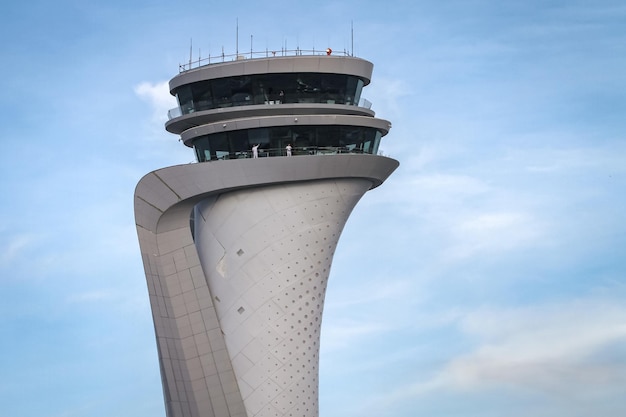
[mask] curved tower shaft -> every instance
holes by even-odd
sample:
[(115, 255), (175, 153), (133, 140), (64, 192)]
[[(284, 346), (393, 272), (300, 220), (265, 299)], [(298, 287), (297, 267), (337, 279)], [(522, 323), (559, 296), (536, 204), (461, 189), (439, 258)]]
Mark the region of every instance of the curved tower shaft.
[[(165, 125), (195, 149), (200, 163), (164, 168), (146, 175), (137, 186), (135, 197), (136, 222), (151, 302), (168, 417), (190, 416), (247, 417), (291, 416), (314, 417), (318, 416), (318, 375), (320, 332), (325, 291), (335, 247), (349, 214), (365, 192), (381, 184), (399, 164), (395, 160), (375, 155), (379, 139), (388, 129), (388, 122), (373, 118), (373, 112), (346, 102), (361, 94), (358, 82), (368, 83), (372, 64), (350, 57), (295, 57), (287, 59), (274, 58), (212, 65), (183, 73), (169, 83), (180, 104), (179, 115)], [(355, 86), (342, 92), (297, 90), (305, 79), (309, 86), (315, 79)], [(280, 103), (264, 103), (269, 73), (282, 93)], [(254, 145), (265, 145), (266, 157), (243, 158)], [(230, 107), (220, 107), (218, 97), (230, 83)], [(251, 103), (236, 105), (242, 94), (249, 94)], [(214, 103), (197, 112), (203, 98)], [(283, 70), (267, 73), (273, 65)], [(289, 144), (289, 153), (281, 152)]]

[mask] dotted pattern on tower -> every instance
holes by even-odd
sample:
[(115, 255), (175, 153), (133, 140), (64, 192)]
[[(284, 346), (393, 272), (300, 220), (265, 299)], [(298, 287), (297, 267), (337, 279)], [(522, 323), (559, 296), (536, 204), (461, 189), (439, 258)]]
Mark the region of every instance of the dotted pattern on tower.
[(306, 417), (318, 414), (318, 384), (320, 331), (325, 292), (333, 255), (341, 232), (350, 213), (360, 198), (371, 185), (369, 181), (356, 179), (310, 181), (305, 188), (300, 185), (275, 185), (227, 193), (200, 203), (196, 209), (195, 240), (217, 313), (221, 329), (244, 403), (251, 417)]

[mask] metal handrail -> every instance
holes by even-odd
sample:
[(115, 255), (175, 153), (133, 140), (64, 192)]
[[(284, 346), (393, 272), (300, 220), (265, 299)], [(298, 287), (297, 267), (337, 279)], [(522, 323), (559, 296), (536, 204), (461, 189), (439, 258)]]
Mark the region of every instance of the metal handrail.
[[(180, 117), (184, 115), (180, 106), (168, 110), (167, 116), (168, 114), (168, 120), (171, 120), (175, 118)], [(347, 106), (354, 106), (361, 107), (370, 110), (373, 103), (368, 100), (364, 98), (361, 98), (358, 104), (344, 104)], [(325, 102), (321, 101), (314, 104), (326, 104)], [(230, 107), (244, 107), (242, 106), (234, 106), (234, 105)], [(190, 114), (195, 112), (189, 112), (184, 114)], [(298, 104), (296, 103), (286, 103), (289, 104)], [(268, 101), (267, 105), (271, 104)], [(282, 104), (279, 101), (278, 105)], [(213, 108), (208, 110), (214, 110)]]
[(328, 48), (321, 50), (313, 49), (309, 50), (297, 48), (295, 49), (289, 49), (281, 48), (281, 50), (273, 50), (257, 51), (241, 52), (233, 54), (222, 54), (215, 56), (210, 55), (204, 59), (200, 57), (193, 62), (190, 57), (189, 63), (179, 64), (179, 71), (180, 73), (207, 65), (215, 64), (230, 61), (249, 59), (291, 56), (318, 55), (330, 55), (334, 53), (343, 56), (354, 56), (346, 50), (335, 52)]
[[(328, 155), (343, 154), (360, 154), (367, 153), (362, 150), (355, 148), (349, 149), (346, 147), (324, 147), (311, 146), (307, 147), (292, 147), (292, 156)], [(287, 157), (287, 150), (283, 148), (258, 148), (258, 158), (273, 157)], [(215, 159), (208, 160), (200, 162), (207, 162), (219, 160), (242, 159), (253, 158), (253, 154), (252, 150), (245, 150), (243, 151), (232, 152)]]

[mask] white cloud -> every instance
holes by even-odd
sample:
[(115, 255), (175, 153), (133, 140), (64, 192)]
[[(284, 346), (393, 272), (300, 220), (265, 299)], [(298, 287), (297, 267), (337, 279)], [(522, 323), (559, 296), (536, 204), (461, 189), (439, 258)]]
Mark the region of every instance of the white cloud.
[(364, 338), (372, 336), (386, 331), (387, 327), (380, 323), (365, 323), (361, 321), (351, 320), (345, 320), (340, 322), (326, 323), (322, 330), (321, 348), (324, 352), (351, 347), (358, 346), (358, 341)]
[(467, 175), (460, 175), (440, 173), (418, 173), (406, 175), (402, 172), (397, 172), (384, 186), (377, 189), (366, 201), (376, 202), (384, 204), (391, 200), (395, 201), (395, 209), (414, 219), (416, 215), (430, 217), (438, 223), (449, 223), (451, 211), (455, 210), (454, 216), (458, 215), (457, 210), (463, 209), (463, 203), (467, 200), (487, 195), (494, 191), (489, 184), (475, 177)]
[(362, 97), (372, 102), (372, 109), (376, 111), (378, 117), (387, 118), (398, 114), (403, 111), (403, 106), (401, 102), (402, 98), (412, 94), (410, 87), (404, 80), (388, 78), (376, 77), (376, 82), (372, 84), (364, 89)]
[(551, 225), (539, 215), (534, 213), (532, 205), (524, 195), (512, 193), (508, 190), (493, 186), (479, 178), (472, 176), (435, 173), (405, 177), (386, 186), (377, 197), (381, 202), (392, 198), (398, 203), (398, 210), (413, 219), (417, 216), (422, 219), (422, 230), (427, 231), (431, 239), (438, 237), (442, 240), (440, 253), (443, 259), (448, 260), (466, 259), (476, 255), (508, 252), (516, 249), (546, 245)]
[(359, 286), (341, 286), (333, 290), (327, 298), (324, 309), (326, 318), (322, 330), (322, 348), (325, 352), (358, 346), (363, 339), (393, 331), (406, 324), (396, 321), (381, 313), (380, 309), (387, 310), (389, 302), (396, 302), (396, 307), (400, 309), (400, 300), (405, 300), (405, 295), (411, 291), (411, 282), (398, 280), (394, 281), (386, 279), (369, 282), (360, 282)]
[[(528, 410), (536, 410), (532, 415), (553, 416), (576, 415), (583, 408), (591, 411), (579, 415), (591, 415), (601, 405), (605, 410), (599, 414), (614, 416), (623, 415), (623, 393), (626, 388), (626, 307), (618, 296), (595, 295), (582, 299), (515, 308), (485, 308), (459, 314), (458, 310), (446, 317), (456, 322), (463, 335), (457, 346), (470, 346), (463, 352), (438, 365), (436, 360), (431, 369), (420, 367), (420, 373), (414, 374), (413, 383), (405, 381), (386, 392), (366, 399), (361, 408), (384, 416), (389, 407), (429, 407), (440, 398), (472, 398), (481, 403), (481, 399), (496, 395), (512, 407), (506, 416), (528, 416)], [(489, 401), (484, 403), (485, 411), (498, 410), (500, 406)], [(613, 292), (623, 292), (623, 288), (615, 287)]]
[(454, 241), (452, 245), (447, 251), (449, 257), (455, 259), (465, 259), (480, 253), (499, 253), (533, 245), (540, 244), (544, 234), (542, 225), (529, 214), (522, 212), (515, 212), (499, 211), (501, 212), (482, 213), (468, 216), (458, 220), (457, 224), (452, 224), (452, 233), (454, 237)]
[(575, 396), (579, 390), (591, 387), (598, 389), (606, 388), (615, 383), (626, 384), (624, 357), (614, 361), (601, 357), (605, 350), (615, 349), (623, 353), (623, 348), (626, 343), (626, 307), (620, 302), (603, 299), (588, 299), (566, 303), (516, 309), (490, 309), (475, 311), (465, 315), (459, 322), (462, 331), (470, 338), (478, 342), (475, 349), (451, 360), (430, 380), (417, 382), (402, 395), (417, 395), (436, 390), (483, 390), (503, 386), (522, 388), (528, 390), (556, 391)]
[(396, 300), (411, 290), (411, 285), (409, 282), (400, 280), (392, 281), (385, 277), (384, 280), (378, 280), (369, 283), (365, 282), (361, 282), (360, 286), (355, 288), (351, 286), (349, 288), (343, 287), (336, 289), (344, 292), (337, 292), (332, 297), (333, 302), (325, 304), (325, 309), (348, 308), (359, 306), (369, 306), (378, 301), (382, 301), (386, 303), (392, 300)]
[(135, 93), (141, 98), (149, 103), (153, 110), (153, 121), (159, 123), (159, 129), (162, 130), (162, 126), (167, 120), (167, 111), (177, 106), (175, 98), (169, 93), (169, 84), (167, 81), (157, 82), (158, 83), (144, 82), (137, 85), (134, 89)]
[(483, 193), (489, 191), (489, 186), (479, 179), (465, 175), (455, 175), (434, 173), (436, 174), (425, 175), (414, 178), (410, 183), (423, 194), (430, 197), (433, 193), (450, 195), (457, 198), (461, 195), (474, 195)]
[[(162, 160), (169, 164), (177, 162), (180, 163), (188, 163), (193, 161), (193, 153), (185, 146), (181, 142), (174, 140), (175, 136), (171, 134), (164, 129), (164, 125), (168, 119), (168, 111), (177, 108), (177, 101), (169, 92), (169, 85), (167, 81), (157, 82), (158, 83), (143, 82), (134, 87), (135, 94), (150, 105), (152, 109), (152, 114), (150, 118), (144, 121), (145, 127), (145, 131), (140, 136), (151, 143), (158, 142), (158, 146), (148, 146), (142, 150), (142, 156), (153, 161)], [(155, 163), (154, 168), (160, 165)]]
[[(531, 173), (573, 173), (580, 172), (591, 173), (595, 172), (612, 173), (623, 173), (626, 167), (625, 148), (621, 143), (612, 143), (608, 144), (596, 144), (592, 147), (568, 147), (544, 149), (520, 149), (510, 150), (506, 162), (514, 166), (518, 166)], [(537, 137), (521, 137), (520, 140), (545, 141), (548, 134)]]
[(12, 237), (0, 250), (0, 266), (3, 266), (9, 263), (17, 257), (33, 243), (34, 239), (32, 235), (27, 234), (23, 234)]

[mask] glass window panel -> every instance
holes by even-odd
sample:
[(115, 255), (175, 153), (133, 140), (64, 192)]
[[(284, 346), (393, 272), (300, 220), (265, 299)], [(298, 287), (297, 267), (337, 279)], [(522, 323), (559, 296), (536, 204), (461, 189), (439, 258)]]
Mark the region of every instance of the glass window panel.
[(226, 159), (230, 151), (229, 141), (226, 133), (217, 133), (219, 134), (209, 135), (209, 143), (210, 143), (212, 159)]
[(340, 141), (339, 126), (318, 126), (316, 130), (317, 130), (317, 147), (335, 147), (339, 146)]
[(253, 144), (258, 144), (265, 145), (266, 148), (270, 143), (269, 128), (259, 128), (257, 129), (252, 129), (248, 131), (248, 135), (250, 146)]
[(280, 91), (285, 89), (283, 88), (287, 83), (285, 79), (285, 74), (270, 74), (262, 77), (263, 81), (263, 87), (264, 101), (267, 104), (275, 104), (279, 101), (280, 97)]
[(207, 161), (211, 159), (210, 154), (209, 141), (208, 136), (202, 136), (204, 137), (197, 138), (193, 141), (193, 145), (196, 152), (197, 162), (203, 162)]
[(354, 105), (358, 105), (361, 95), (364, 84), (363, 80), (359, 79), (357, 79), (357, 84), (356, 89), (354, 95), (354, 99), (353, 103)]
[(229, 133), (228, 135), (230, 143), (230, 151), (235, 152), (247, 151), (251, 149), (251, 146), (248, 140), (248, 135), (249, 131), (244, 130), (240, 131), (234, 131)]
[(291, 145), (299, 149), (302, 149), (306, 153), (310, 152), (317, 146), (315, 126), (298, 126), (292, 128), (293, 134), (293, 140), (294, 144)]
[(192, 95), (191, 86), (187, 85), (181, 87), (176, 90), (176, 94), (177, 98), (182, 114), (186, 114), (190, 113), (194, 111), (194, 107)]
[(253, 93), (252, 91), (253, 97), (253, 104), (267, 104), (269, 99), (266, 92), (266, 86), (267, 84), (263, 76), (253, 76), (252, 87)]
[(375, 137), (373, 142), (374, 144), (372, 151), (373, 154), (378, 154), (378, 151), (380, 143), (382, 137), (382, 133), (379, 131), (375, 131)]
[(375, 130), (373, 129), (364, 129), (363, 136), (364, 140), (363, 144), (363, 148), (362, 148), (364, 153), (370, 153), (370, 154), (374, 152), (374, 148)]
[[(282, 126), (280, 127), (274, 127), (268, 130), (270, 141), (270, 147), (274, 150), (276, 154), (280, 154), (287, 144), (291, 144), (294, 149), (295, 145), (293, 143), (292, 132), (291, 127), (287, 126)], [(295, 155), (295, 149), (294, 152)]]
[(192, 85), (192, 92), (194, 100), (195, 106), (196, 111), (206, 110), (212, 108), (212, 102), (211, 85), (210, 81), (202, 81)]
[(244, 76), (240, 77), (235, 77), (231, 78), (232, 102), (234, 106), (237, 106), (253, 104), (253, 99), (252, 78), (249, 76)]
[(216, 154), (216, 159), (219, 160), (224, 160), (229, 159), (229, 154), (231, 154), (227, 151), (222, 151), (218, 150), (214, 153)]
[[(351, 105), (355, 104), (355, 98), (357, 95), (358, 77), (348, 76), (346, 79), (346, 85), (345, 104)], [(357, 100), (356, 102), (358, 102), (358, 98)]]
[(346, 78), (346, 75), (332, 74), (323, 74), (320, 78), (320, 92), (321, 90), (320, 102), (330, 104), (336, 104), (340, 102), (344, 102)]
[(298, 102), (297, 84), (296, 82), (297, 74), (282, 74), (281, 80), (277, 83), (279, 99), (282, 103), (294, 103)]
[(221, 79), (216, 79), (212, 80), (212, 90), (215, 103), (217, 107), (227, 107), (231, 105), (231, 99), (232, 95), (229, 80), (225, 78)]

